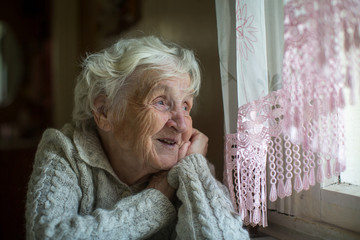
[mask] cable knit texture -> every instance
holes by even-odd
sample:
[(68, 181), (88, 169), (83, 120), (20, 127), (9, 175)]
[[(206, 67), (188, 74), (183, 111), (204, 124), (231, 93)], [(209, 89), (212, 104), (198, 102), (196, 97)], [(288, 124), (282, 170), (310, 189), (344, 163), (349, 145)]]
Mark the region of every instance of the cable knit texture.
[(178, 211), (178, 223), (176, 226), (176, 231), (178, 234), (178, 239), (237, 239), (241, 240), (250, 239), (246, 230), (242, 228), (242, 222), (241, 217), (233, 212), (233, 208), (224, 186), (217, 181), (211, 174), (205, 158), (199, 154), (187, 156), (169, 172), (168, 181), (174, 188), (178, 188), (177, 196), (182, 203)]
[(242, 227), (242, 223), (239, 217), (231, 213), (232, 209), (231, 204), (225, 196), (222, 188), (211, 175), (204, 158), (200, 155), (192, 155), (185, 158), (169, 172), (169, 181), (174, 186), (178, 186), (177, 195), (181, 202), (177, 213), (174, 206), (160, 191), (153, 189), (145, 189), (147, 182), (141, 183), (130, 187), (119, 180), (108, 161), (95, 131), (81, 132), (75, 129), (73, 125), (67, 124), (61, 131), (50, 129), (45, 132), (37, 150), (33, 170), (28, 187), (26, 210), (26, 219), (27, 239), (176, 239), (249, 239), (248, 234)]

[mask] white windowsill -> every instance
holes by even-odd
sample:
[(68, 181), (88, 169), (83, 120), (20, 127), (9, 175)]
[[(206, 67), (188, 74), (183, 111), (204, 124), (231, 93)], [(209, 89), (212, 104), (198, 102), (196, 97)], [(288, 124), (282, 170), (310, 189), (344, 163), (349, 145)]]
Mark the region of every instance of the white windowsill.
[[(359, 201), (360, 199), (360, 186), (355, 185), (346, 183), (342, 183), (338, 184), (333, 184), (322, 188), (323, 190), (333, 192), (349, 195), (354, 197), (356, 199), (357, 197)], [(360, 202), (357, 203), (360, 204)]]
[(273, 211), (268, 211), (269, 228), (259, 228), (259, 231), (279, 239), (290, 239), (295, 240), (306, 239), (313, 240), (318, 239), (331, 240), (333, 239), (360, 240), (360, 186), (343, 183), (339, 184), (332, 184), (320, 189), (321, 202), (320, 219), (314, 219), (303, 217), (296, 217), (283, 214)]
[(352, 231), (356, 232), (360, 232), (359, 225), (360, 227), (360, 186), (343, 183), (338, 184), (333, 184), (322, 188), (320, 193), (322, 202), (321, 207), (321, 221)]
[(305, 240), (303, 239), (310, 240), (360, 240), (360, 233), (353, 232), (351, 231), (336, 227), (332, 225), (307, 219), (296, 217), (286, 215), (278, 213), (274, 211), (269, 211), (268, 214), (269, 223), (269, 227), (265, 228), (259, 228), (259, 231), (280, 240)]

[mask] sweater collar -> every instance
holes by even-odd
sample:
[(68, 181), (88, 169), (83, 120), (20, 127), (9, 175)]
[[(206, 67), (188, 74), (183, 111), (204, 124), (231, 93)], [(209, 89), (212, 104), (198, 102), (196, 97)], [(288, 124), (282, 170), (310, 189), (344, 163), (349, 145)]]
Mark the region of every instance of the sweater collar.
[(75, 127), (73, 134), (73, 140), (76, 147), (78, 151), (80, 158), (89, 165), (93, 167), (102, 169), (108, 172), (119, 181), (119, 183), (128, 187), (132, 192), (136, 193), (144, 189), (147, 185), (148, 181), (137, 183), (131, 186), (129, 186), (121, 181), (116, 174), (111, 165), (105, 153), (103, 148), (98, 134), (96, 129), (86, 130), (82, 130)]
[(88, 130), (82, 130), (75, 128), (73, 135), (73, 139), (78, 152), (81, 159), (88, 164), (93, 167), (100, 168), (108, 172), (112, 175), (118, 180), (120, 181), (113, 169), (104, 151), (97, 132), (96, 129)]

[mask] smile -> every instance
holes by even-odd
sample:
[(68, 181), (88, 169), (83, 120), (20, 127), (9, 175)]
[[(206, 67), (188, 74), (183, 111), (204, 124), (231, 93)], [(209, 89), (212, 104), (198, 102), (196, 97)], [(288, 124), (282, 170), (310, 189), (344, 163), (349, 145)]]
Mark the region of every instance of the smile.
[(173, 140), (169, 139), (156, 139), (159, 141), (164, 144), (172, 146), (176, 145), (177, 142)]

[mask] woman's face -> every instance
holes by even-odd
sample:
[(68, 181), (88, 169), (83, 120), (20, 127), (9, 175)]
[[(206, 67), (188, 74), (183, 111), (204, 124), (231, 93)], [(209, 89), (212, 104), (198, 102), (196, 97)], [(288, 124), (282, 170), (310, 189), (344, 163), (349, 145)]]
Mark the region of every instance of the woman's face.
[(159, 81), (155, 84), (145, 84), (136, 88), (138, 88), (133, 95), (129, 98), (124, 121), (119, 126), (116, 132), (116, 137), (123, 154), (131, 161), (153, 172), (161, 170), (168, 170), (178, 162), (178, 150), (185, 142), (189, 140), (192, 134), (192, 121), (190, 113), (193, 103), (193, 94), (190, 88), (190, 79), (188, 73), (180, 77), (175, 77)]

